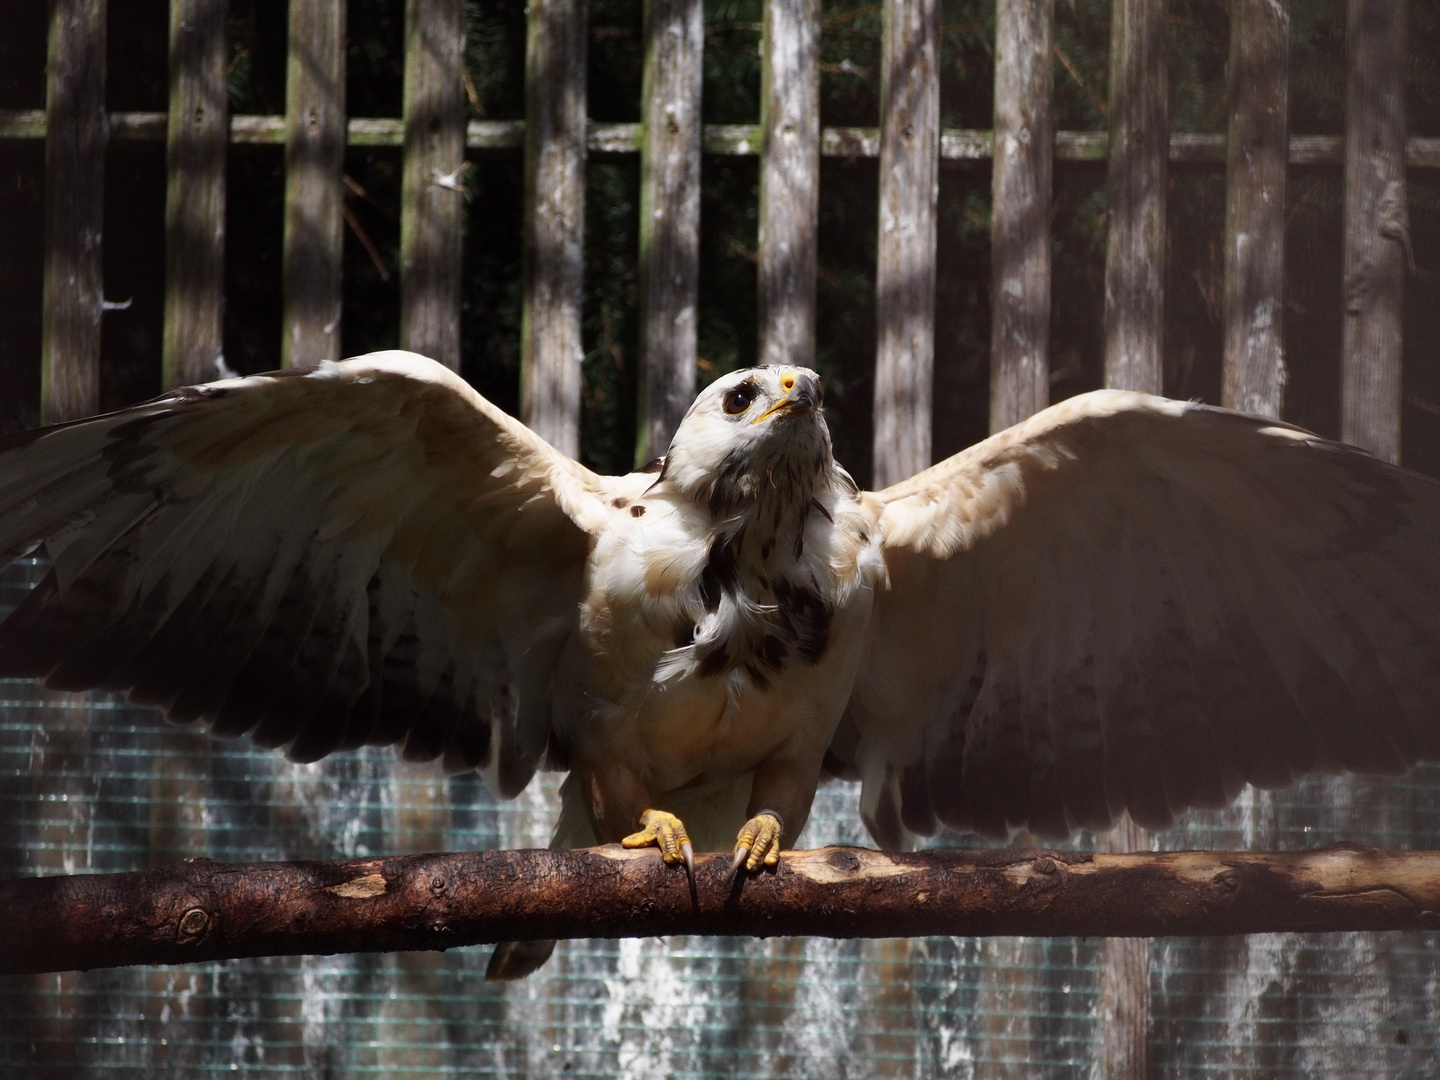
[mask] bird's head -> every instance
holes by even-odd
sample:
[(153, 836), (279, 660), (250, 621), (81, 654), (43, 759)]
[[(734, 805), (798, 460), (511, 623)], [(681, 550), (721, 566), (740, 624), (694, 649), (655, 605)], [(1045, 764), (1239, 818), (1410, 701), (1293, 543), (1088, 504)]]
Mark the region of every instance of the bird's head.
[(750, 501), (775, 497), (809, 500), (818, 479), (833, 466), (829, 433), (822, 414), (823, 395), (818, 374), (806, 368), (772, 365), (731, 372), (701, 391), (677, 430), (665, 459), (664, 477), (693, 498), (707, 502), (715, 513), (725, 514)]

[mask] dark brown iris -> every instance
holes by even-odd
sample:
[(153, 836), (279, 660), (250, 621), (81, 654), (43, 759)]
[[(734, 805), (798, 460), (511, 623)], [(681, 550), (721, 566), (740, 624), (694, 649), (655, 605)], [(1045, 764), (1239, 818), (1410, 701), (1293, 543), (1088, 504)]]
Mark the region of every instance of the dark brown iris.
[(727, 415), (739, 415), (747, 411), (755, 398), (755, 388), (752, 382), (747, 382), (727, 392), (722, 399), (722, 407)]

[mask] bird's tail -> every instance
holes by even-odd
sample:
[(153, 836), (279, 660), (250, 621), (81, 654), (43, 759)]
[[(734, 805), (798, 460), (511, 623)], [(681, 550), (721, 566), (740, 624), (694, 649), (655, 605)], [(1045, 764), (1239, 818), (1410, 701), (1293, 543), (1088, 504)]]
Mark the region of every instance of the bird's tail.
[[(544, 965), (554, 952), (557, 942), (553, 939), (498, 942), (487, 965), (486, 981), (506, 981), (519, 979), (529, 975)], [(569, 775), (561, 786), (562, 809), (549, 845), (551, 849), (592, 847), (597, 843), (593, 828), (576, 784)]]
[(542, 967), (556, 949), (557, 941), (553, 939), (528, 941), (510, 941), (498, 943), (489, 961), (485, 976), (487, 981), (508, 981), (522, 978)]

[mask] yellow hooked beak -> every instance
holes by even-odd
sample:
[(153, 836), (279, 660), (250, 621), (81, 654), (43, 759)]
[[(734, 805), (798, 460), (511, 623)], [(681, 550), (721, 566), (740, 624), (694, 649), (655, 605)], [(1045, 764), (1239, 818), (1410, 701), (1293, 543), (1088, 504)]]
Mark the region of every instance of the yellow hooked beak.
[(780, 380), (781, 387), (787, 394), (751, 422), (752, 426), (761, 422), (780, 412), (795, 409), (807, 411), (818, 406), (818, 390), (812, 379), (798, 371), (791, 370), (784, 373)]

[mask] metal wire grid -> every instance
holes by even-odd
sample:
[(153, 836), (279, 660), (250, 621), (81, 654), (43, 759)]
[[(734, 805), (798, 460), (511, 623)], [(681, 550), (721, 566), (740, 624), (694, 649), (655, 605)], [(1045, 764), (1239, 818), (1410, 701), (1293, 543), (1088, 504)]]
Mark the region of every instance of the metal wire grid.
[[(482, 981), (486, 951), (284, 958), (0, 979), (0, 1074), (18, 1076), (506, 1076), (989, 1076), (1073, 1077), (1090, 1071), (1097, 1042), (1099, 941), (1071, 939), (739, 940), (692, 938), (565, 942), (551, 965), (522, 983), (496, 986)], [(0, 855), (6, 874), (124, 871), (198, 854), (225, 860), (331, 857), (546, 843), (554, 811), (554, 777), (511, 803), (494, 802), (475, 776), (447, 777), (374, 748), (302, 767), (267, 752), (164, 725), (154, 713), (107, 697), (54, 694), (33, 683), (0, 682)], [(1152, 1062), (1161, 1076), (1307, 1076), (1344, 1069), (1370, 1076), (1436, 1076), (1440, 956), (1435, 934), (1358, 934), (1162, 940), (1152, 946)], [(1312, 780), (1284, 794), (1249, 794), (1233, 810), (1199, 814), (1156, 838), (1162, 847), (1312, 847), (1339, 840), (1395, 846), (1433, 847), (1440, 828), (1440, 769), (1430, 768), (1395, 782)], [(823, 787), (802, 843), (865, 842), (852, 785)], [(10, 609), (39, 571), (25, 564), (0, 577), (0, 612)], [(939, 843), (973, 845), (974, 839), (946, 836)]]

